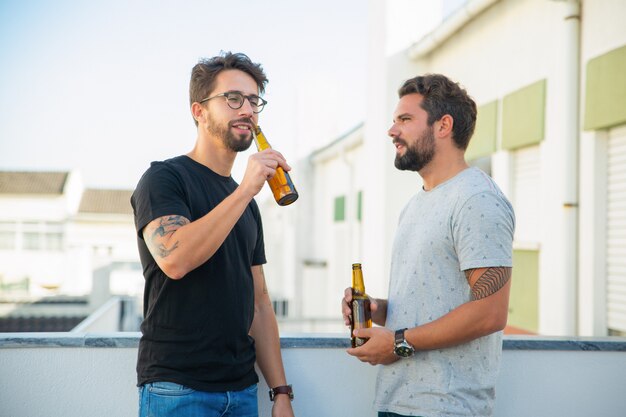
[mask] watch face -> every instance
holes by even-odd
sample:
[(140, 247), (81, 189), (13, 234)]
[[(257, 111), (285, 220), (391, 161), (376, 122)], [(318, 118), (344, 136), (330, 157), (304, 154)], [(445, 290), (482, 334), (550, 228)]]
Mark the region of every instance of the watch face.
[(397, 356), (406, 358), (412, 356), (414, 353), (414, 349), (409, 345), (405, 343), (402, 343), (396, 346), (394, 351)]

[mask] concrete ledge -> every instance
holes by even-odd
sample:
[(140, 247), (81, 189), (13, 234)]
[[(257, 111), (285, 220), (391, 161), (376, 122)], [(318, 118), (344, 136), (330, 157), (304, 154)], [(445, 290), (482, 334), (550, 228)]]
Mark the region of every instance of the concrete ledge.
[[(123, 348), (138, 348), (140, 333), (136, 332), (118, 333), (0, 333), (0, 349), (7, 348), (71, 347), (108, 348), (114, 347)], [(503, 340), (503, 350), (544, 350), (567, 351), (605, 351), (626, 352), (626, 338), (616, 337), (595, 338), (591, 337), (559, 337), (537, 336), (505, 336)], [(281, 349), (301, 348), (312, 349), (346, 348), (350, 346), (349, 339), (345, 335), (329, 334), (295, 334), (281, 336)]]
[[(136, 417), (138, 399), (136, 368), (139, 333), (4, 333), (0, 337), (0, 415), (15, 417)], [(497, 396), (494, 417), (554, 417), (623, 416), (626, 409), (626, 338), (577, 338), (522, 336), (505, 336), (501, 367), (496, 386)], [(350, 416), (375, 417), (377, 413), (372, 403), (378, 367), (362, 363), (346, 353), (349, 341), (345, 334), (284, 334), (281, 339), (283, 360), (287, 379), (295, 388), (294, 412), (299, 416)], [(267, 395), (268, 386), (262, 377), (258, 386), (259, 416), (270, 416), (272, 404)]]

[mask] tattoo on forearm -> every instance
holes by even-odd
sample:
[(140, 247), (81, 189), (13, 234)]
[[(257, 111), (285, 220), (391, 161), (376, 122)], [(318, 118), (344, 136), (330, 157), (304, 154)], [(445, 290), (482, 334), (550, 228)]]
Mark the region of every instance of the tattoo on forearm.
[[(496, 267), (492, 268), (489, 268), (483, 272), (481, 276), (475, 282), (471, 289), (472, 294), (471, 297), (472, 301), (485, 298), (495, 293), (503, 287), (509, 280), (511, 276), (511, 268), (507, 267)], [(471, 283), (474, 274), (478, 271), (473, 269), (465, 271), (468, 281)]]
[(174, 250), (178, 248), (179, 241), (173, 242), (169, 247), (158, 240), (164, 237), (172, 234), (179, 228), (189, 223), (189, 220), (182, 216), (176, 215), (171, 216), (165, 216), (158, 219), (159, 223), (149, 234), (149, 239), (146, 239), (146, 243), (151, 253), (156, 256), (164, 258), (171, 254)]

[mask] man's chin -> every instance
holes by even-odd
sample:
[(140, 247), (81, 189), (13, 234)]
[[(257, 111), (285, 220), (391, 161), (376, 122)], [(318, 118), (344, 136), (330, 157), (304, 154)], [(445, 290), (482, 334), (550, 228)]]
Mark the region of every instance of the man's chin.
[(396, 157), (394, 161), (394, 165), (398, 170), (409, 171), (418, 171), (422, 168), (417, 166), (414, 162), (408, 161), (400, 157)]
[(245, 151), (249, 149), (252, 143), (252, 138), (250, 134), (250, 137), (246, 138), (240, 138), (236, 139), (232, 138), (228, 142), (228, 147), (235, 152), (241, 152)]

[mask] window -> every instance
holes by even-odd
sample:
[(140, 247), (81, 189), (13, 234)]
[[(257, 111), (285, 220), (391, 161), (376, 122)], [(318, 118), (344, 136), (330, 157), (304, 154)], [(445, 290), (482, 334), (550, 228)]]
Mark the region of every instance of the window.
[(273, 300), (272, 303), (275, 314), (278, 317), (287, 317), (288, 315), (288, 300), (282, 299), (284, 300)]
[(345, 220), (345, 196), (339, 196), (334, 199), (334, 221), (337, 222), (341, 222)]
[(12, 222), (0, 222), (0, 250), (4, 249), (7, 250), (12, 250), (16, 248), (16, 223)]
[(58, 251), (62, 250), (63, 244), (63, 227), (62, 223), (50, 222), (24, 222), (22, 226), (23, 231), (22, 248), (26, 250), (41, 250)]
[(24, 222), (22, 225), (23, 233), (22, 248), (28, 250), (38, 250), (43, 249), (43, 243), (40, 238), (40, 224), (36, 222)]

